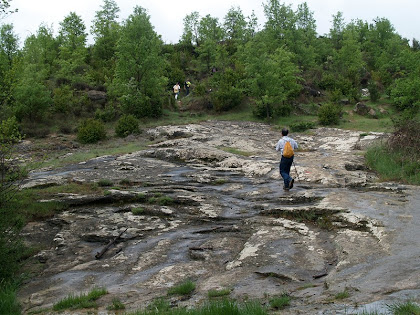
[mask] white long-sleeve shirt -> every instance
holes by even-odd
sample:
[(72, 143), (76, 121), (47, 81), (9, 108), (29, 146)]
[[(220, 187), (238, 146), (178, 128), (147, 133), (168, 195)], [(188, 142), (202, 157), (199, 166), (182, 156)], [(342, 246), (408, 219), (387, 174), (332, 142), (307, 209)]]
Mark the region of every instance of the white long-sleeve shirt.
[(293, 139), (287, 136), (283, 136), (278, 142), (276, 146), (276, 151), (280, 151), (283, 156), (283, 150), (286, 142), (290, 142), (291, 145), (294, 151), (295, 150), (298, 148), (298, 143)]

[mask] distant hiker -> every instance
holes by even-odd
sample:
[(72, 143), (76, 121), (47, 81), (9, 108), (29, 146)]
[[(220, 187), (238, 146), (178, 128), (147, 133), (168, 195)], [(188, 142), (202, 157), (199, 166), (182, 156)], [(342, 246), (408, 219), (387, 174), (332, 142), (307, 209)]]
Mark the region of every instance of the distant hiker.
[(294, 150), (298, 148), (297, 142), (288, 136), (289, 132), (287, 128), (282, 128), (282, 138), (278, 142), (276, 146), (276, 151), (280, 151), (282, 155), (281, 160), (279, 166), (280, 174), (284, 181), (284, 185), (283, 189), (287, 191), (293, 187), (294, 179), (290, 175), (290, 171), (294, 158)]
[(184, 87), (184, 88), (186, 92), (186, 96), (188, 96), (190, 91), (191, 82), (188, 80), (186, 82), (185, 80)]
[(178, 82), (173, 86), (173, 90), (175, 95), (175, 99), (176, 101), (178, 97), (180, 92), (181, 87), (180, 86)]

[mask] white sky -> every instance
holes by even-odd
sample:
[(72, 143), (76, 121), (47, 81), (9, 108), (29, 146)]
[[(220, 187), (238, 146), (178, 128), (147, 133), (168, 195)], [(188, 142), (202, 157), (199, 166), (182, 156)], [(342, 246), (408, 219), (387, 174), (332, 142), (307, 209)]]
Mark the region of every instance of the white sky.
[[(133, 8), (138, 5), (148, 10), (152, 24), (157, 32), (166, 43), (177, 43), (182, 35), (184, 17), (194, 11), (198, 11), (202, 17), (208, 14), (214, 17), (218, 17), (221, 23), (228, 10), (233, 6), (241, 8), (244, 15), (249, 17), (254, 9), (261, 28), (265, 21), (262, 5), (267, 0), (201, 0), (179, 1), (157, 0), (115, 0), (120, 9), (119, 16), (121, 21), (125, 19), (133, 12)], [(354, 19), (360, 19), (370, 23), (377, 17), (389, 19), (397, 33), (410, 41), (414, 38), (420, 41), (420, 20), (418, 16), (420, 9), (420, 2), (415, 0), (306, 0), (310, 10), (314, 13), (318, 34), (323, 35), (329, 32), (332, 24), (332, 16), (341, 10), (346, 23)], [(22, 45), (27, 36), (35, 34), (42, 22), (52, 27), (57, 35), (59, 24), (70, 12), (75, 12), (83, 19), (88, 33), (90, 33), (90, 25), (95, 16), (96, 11), (100, 10), (104, 0), (11, 0), (11, 8), (18, 8), (19, 12), (5, 18), (0, 23), (13, 23), (15, 32), (19, 36)], [(297, 9), (297, 5), (305, 1), (281, 0), (280, 3), (292, 4), (293, 11)]]

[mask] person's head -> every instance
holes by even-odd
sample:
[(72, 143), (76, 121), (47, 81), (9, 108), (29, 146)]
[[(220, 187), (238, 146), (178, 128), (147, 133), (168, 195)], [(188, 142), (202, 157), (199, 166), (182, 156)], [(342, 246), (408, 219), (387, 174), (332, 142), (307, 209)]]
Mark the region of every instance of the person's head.
[(289, 132), (290, 131), (286, 128), (283, 128), (282, 131), (282, 136), (287, 136)]

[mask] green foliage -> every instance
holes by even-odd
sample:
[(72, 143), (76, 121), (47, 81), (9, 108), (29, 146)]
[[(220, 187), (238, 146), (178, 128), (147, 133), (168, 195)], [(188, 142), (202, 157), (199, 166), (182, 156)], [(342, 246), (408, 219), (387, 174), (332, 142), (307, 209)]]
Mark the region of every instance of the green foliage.
[(100, 120), (104, 122), (111, 122), (115, 120), (117, 116), (117, 111), (115, 107), (111, 104), (107, 104), (104, 109), (97, 109), (95, 113), (95, 119)]
[(30, 80), (21, 82), (15, 89), (14, 92), (14, 96), (16, 101), (15, 110), (15, 114), (18, 119), (21, 120), (25, 119), (41, 121), (45, 116), (46, 112), (49, 108), (52, 103), (52, 100), (50, 92), (42, 83), (29, 79)]
[(373, 147), (369, 148), (365, 155), (367, 165), (379, 174), (381, 180), (387, 181), (388, 180), (394, 180), (416, 185), (420, 185), (420, 162), (416, 161), (410, 161), (405, 152), (397, 151), (391, 151), (385, 146), (380, 146), (378, 147)]
[(411, 301), (407, 301), (405, 302), (397, 303), (389, 305), (388, 304), (388, 308), (392, 313), (394, 315), (420, 315), (420, 306), (417, 304)]
[(282, 295), (278, 297), (274, 297), (270, 299), (269, 303), (272, 308), (279, 309), (283, 309), (288, 306), (290, 305), (291, 298), (289, 294), (285, 293), (282, 294)]
[(335, 295), (335, 299), (340, 300), (348, 298), (350, 295), (348, 291), (347, 290), (343, 290), (345, 291), (340, 292)]
[(284, 103), (300, 92), (300, 85), (297, 83), (296, 76), (298, 69), (292, 62), (292, 54), (283, 48), (278, 48), (271, 54), (268, 45), (262, 36), (246, 44), (244, 49), (241, 53), (241, 57), (245, 65), (246, 79), (246, 85), (248, 92), (256, 101), (257, 106), (255, 111), (256, 117), (261, 117), (265, 109), (265, 117), (269, 117), (276, 113), (275, 106), (280, 109), (277, 113), (287, 114), (290, 107)]
[(391, 97), (393, 100), (395, 106), (399, 111), (403, 111), (407, 109), (413, 109), (418, 110), (420, 106), (420, 79), (418, 75), (407, 78), (402, 78), (396, 80), (391, 91)]
[(144, 214), (144, 208), (140, 207), (136, 207), (138, 208), (132, 208), (131, 211), (133, 215), (140, 215)]
[(101, 187), (108, 187), (113, 186), (113, 181), (108, 179), (100, 179), (98, 182), (98, 186)]
[(158, 204), (164, 206), (170, 205), (174, 203), (174, 201), (171, 197), (167, 196), (160, 196), (159, 195), (149, 198), (148, 202), (154, 204)]
[(212, 94), (212, 100), (214, 104), (215, 111), (228, 111), (240, 105), (242, 101), (243, 95), (241, 89), (231, 86), (224, 86)]
[(173, 287), (172, 287), (168, 290), (168, 294), (173, 295), (188, 295), (192, 293), (195, 289), (196, 288), (196, 284), (190, 280), (187, 280)]
[(72, 310), (87, 308), (93, 308), (97, 307), (96, 300), (102, 296), (108, 293), (106, 289), (102, 288), (94, 288), (87, 294), (80, 294), (79, 296), (75, 296), (71, 295), (63, 299), (57, 303), (53, 305), (53, 311), (61, 311), (69, 309)]
[(19, 260), (23, 251), (23, 245), (19, 236), (19, 232), (23, 225), (23, 220), (13, 202), (19, 188), (19, 180), (23, 174), (22, 170), (19, 166), (12, 163), (12, 156), (15, 143), (21, 139), (21, 137), (16, 119), (12, 117), (5, 120), (0, 123), (0, 267), (0, 286), (4, 280), (9, 280), (19, 268)]
[(100, 121), (93, 119), (84, 119), (80, 124), (78, 128), (77, 137), (78, 141), (85, 144), (90, 143), (95, 143), (106, 138), (106, 134), (104, 124)]
[(290, 124), (290, 127), (291, 131), (296, 132), (301, 132), (306, 131), (306, 130), (315, 128), (315, 126), (316, 126), (314, 122), (309, 122), (299, 121), (301, 122), (297, 122)]
[(120, 137), (125, 137), (131, 134), (136, 134), (140, 132), (139, 127), (139, 122), (137, 118), (132, 115), (123, 115), (118, 121), (115, 130), (116, 135)]
[(225, 288), (226, 289), (217, 290), (213, 289), (208, 291), (208, 297), (211, 298), (226, 296), (230, 294), (231, 293), (231, 289)]
[(334, 125), (339, 123), (341, 115), (341, 107), (338, 105), (330, 103), (326, 103), (321, 106), (318, 111), (318, 119), (320, 124), (323, 125)]
[(73, 99), (74, 97), (72, 88), (68, 85), (63, 85), (53, 90), (55, 91), (53, 91), (54, 112), (61, 113), (69, 113), (72, 107), (73, 103)]
[[(0, 314), (18, 315), (22, 313), (21, 312), (20, 306), (17, 300), (16, 291), (17, 289), (15, 285), (6, 284), (5, 282), (0, 281)], [(3, 269), (4, 265), (2, 265)]]
[(117, 58), (115, 74), (115, 79), (112, 84), (111, 89), (112, 94), (120, 99), (123, 111), (127, 114), (132, 114), (138, 118), (145, 117), (159, 117), (162, 112), (162, 95), (166, 84), (166, 80), (163, 76), (165, 68), (165, 63), (164, 59), (161, 55), (162, 49), (162, 42), (155, 32), (145, 9), (140, 7), (136, 7), (133, 14), (128, 18), (121, 30), (121, 35), (117, 47)]
[(120, 299), (114, 298), (111, 305), (107, 307), (107, 310), (121, 310), (125, 309), (125, 305), (119, 300)]
[(375, 103), (380, 99), (381, 93), (380, 95), (380, 90), (377, 83), (375, 81), (371, 80), (370, 80), (368, 84), (369, 95), (370, 99), (373, 103)]

